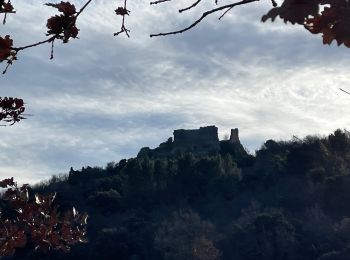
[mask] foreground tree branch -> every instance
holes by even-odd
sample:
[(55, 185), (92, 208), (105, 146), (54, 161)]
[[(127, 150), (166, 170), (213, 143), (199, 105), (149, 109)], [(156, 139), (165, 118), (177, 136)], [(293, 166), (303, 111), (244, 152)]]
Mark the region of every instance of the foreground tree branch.
[[(53, 16), (47, 20), (47, 26), (48, 30), (46, 35), (51, 37), (45, 40), (24, 46), (20, 47), (13, 47), (13, 41), (8, 34), (3, 39), (0, 35), (0, 62), (5, 61), (7, 62), (7, 66), (3, 72), (4, 75), (10, 65), (12, 65), (13, 61), (17, 60), (17, 55), (19, 51), (38, 46), (47, 43), (51, 43), (51, 52), (50, 59), (53, 59), (53, 55), (54, 43), (55, 40), (61, 40), (66, 44), (70, 38), (77, 38), (79, 30), (76, 26), (76, 22), (78, 17), (86, 8), (93, 0), (88, 0), (77, 13), (75, 6), (67, 2), (62, 2), (58, 4), (48, 3), (44, 5), (48, 6), (53, 7), (58, 9), (58, 11), (63, 14)], [(10, 1), (6, 4), (4, 0), (0, 0), (0, 12), (5, 9), (5, 15), (10, 12), (13, 13), (13, 8)], [(11, 5), (10, 7), (6, 7), (7, 5)]]
[(73, 208), (69, 211), (62, 212), (59, 207), (55, 202), (56, 194), (43, 195), (41, 194), (32, 194), (29, 185), (25, 184), (19, 187), (13, 178), (0, 180), (0, 188), (6, 189), (0, 196), (0, 256), (13, 256), (18, 248), (26, 248), (27, 251), (32, 251), (47, 252), (53, 250), (58, 251), (69, 252), (71, 247), (78, 243), (86, 242), (87, 214), (80, 214)]
[(182, 13), (183, 12), (191, 9), (198, 5), (201, 1), (202, 0), (198, 0), (191, 5), (185, 8), (179, 10), (179, 13)]
[[(261, 18), (262, 23), (268, 20), (274, 21), (278, 17), (287, 22), (304, 26), (308, 31), (314, 34), (322, 34), (324, 44), (331, 44), (334, 40), (339, 45), (344, 45), (350, 48), (350, 1), (344, 0), (281, 0), (282, 4), (278, 7), (275, 0), (269, 0), (274, 8)], [(78, 38), (79, 30), (76, 25), (77, 19), (93, 0), (88, 0), (77, 12), (74, 5), (69, 2), (61, 2), (57, 4), (47, 3), (46, 5), (57, 9), (60, 14), (50, 17), (47, 21), (47, 33), (48, 39), (24, 46), (20, 47), (13, 46), (13, 41), (10, 35), (0, 36), (0, 63), (3, 62), (7, 63), (4, 72), (5, 73), (10, 65), (16, 60), (18, 52), (23, 50), (41, 45), (47, 43), (51, 44), (51, 53), (50, 60), (53, 56), (54, 44), (56, 40), (62, 40), (65, 44), (71, 39)], [(209, 15), (217, 12), (224, 11), (219, 18), (219, 20), (235, 7), (259, 1), (260, 0), (244, 0), (220, 6), (202, 13), (200, 17), (187, 27), (177, 30), (161, 33), (151, 34), (150, 37), (164, 36), (178, 34), (188, 31), (195, 27)], [(126, 37), (130, 37), (130, 30), (126, 28), (125, 21), (125, 16), (130, 16), (130, 10), (127, 9), (127, 0), (119, 0), (124, 4), (118, 7), (114, 10), (115, 14), (122, 17), (120, 30), (113, 35), (116, 36), (125, 33)], [(4, 14), (4, 24), (6, 19), (6, 15), (16, 13), (12, 5), (10, 0), (0, 0), (0, 14)], [(177, 10), (181, 13), (195, 8), (200, 4), (202, 0), (195, 0), (191, 5)], [(149, 3), (155, 5), (171, 1), (172, 0), (156, 0)], [(217, 6), (219, 0), (213, 0)], [(327, 5), (325, 8), (319, 8), (323, 5)]]
[(239, 2), (222, 6), (219, 7), (203, 13), (202, 16), (189, 26), (183, 29), (175, 31), (165, 33), (151, 34), (150, 37), (164, 36), (169, 35), (182, 33), (191, 29), (201, 22), (205, 17), (209, 15), (225, 9), (230, 9), (236, 6), (250, 3), (260, 1), (258, 0), (244, 0)]
[(341, 88), (339, 88), (340, 90), (349, 95), (350, 95), (350, 92), (347, 91)]

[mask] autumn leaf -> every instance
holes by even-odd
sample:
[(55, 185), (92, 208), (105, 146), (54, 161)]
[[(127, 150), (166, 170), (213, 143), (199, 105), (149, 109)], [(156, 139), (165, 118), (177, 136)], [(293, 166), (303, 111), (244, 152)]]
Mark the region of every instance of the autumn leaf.
[(0, 187), (8, 189), (0, 196), (0, 200), (5, 207), (1, 207), (1, 214), (0, 237), (2, 242), (0, 244), (0, 256), (12, 256), (18, 248), (23, 247), (45, 253), (54, 250), (65, 252), (69, 252), (71, 246), (78, 243), (86, 242), (86, 214), (80, 214), (75, 208), (64, 213), (58, 211), (59, 206), (54, 203), (56, 193), (45, 195), (41, 194), (29, 195), (29, 185), (25, 184), (18, 188), (12, 177), (4, 180), (0, 181)]
[(0, 96), (0, 121), (8, 122), (12, 124), (11, 125), (21, 120), (21, 119), (25, 119), (24, 114), (25, 109), (23, 100), (21, 99), (9, 97), (1, 98)]
[(6, 35), (3, 39), (0, 35), (0, 62), (2, 62), (9, 59), (14, 53), (12, 50), (13, 41), (10, 37), (9, 35)]
[(340, 45), (344, 43), (347, 47), (349, 45), (350, 37), (350, 4), (341, 2), (343, 4), (332, 5), (329, 7), (325, 7), (321, 14), (315, 16), (307, 19), (306, 20), (304, 25), (306, 29), (315, 34), (321, 33), (323, 37), (323, 43), (328, 45), (332, 43), (333, 40), (336, 40), (337, 44)]
[(123, 16), (125, 15), (129, 15), (130, 11), (123, 7), (118, 7), (115, 11), (116, 14), (119, 15)]
[(274, 21), (278, 15), (285, 23), (289, 22), (293, 24), (297, 23), (298, 24), (304, 24), (305, 20), (310, 16), (316, 16), (319, 11), (319, 2), (316, 0), (285, 0), (281, 6), (279, 7), (272, 8), (267, 14), (262, 17), (262, 23), (270, 19)]
[(63, 13), (64, 15), (69, 16), (74, 15), (76, 13), (76, 9), (74, 5), (75, 4), (70, 4), (69, 2), (65, 2), (61, 1), (61, 3), (57, 4), (50, 3), (46, 3), (45, 5), (53, 7), (58, 9), (58, 11)]
[(48, 3), (46, 5), (56, 8), (64, 14), (53, 16), (47, 20), (47, 26), (48, 30), (46, 36), (53, 35), (55, 36), (55, 38), (63, 40), (63, 43), (67, 43), (70, 38), (77, 38), (79, 30), (76, 26), (76, 15), (75, 17), (76, 11), (75, 6), (67, 2), (61, 2), (60, 4), (56, 4)]
[(14, 9), (11, 3), (4, 3), (0, 9), (0, 12), (3, 13), (9, 13), (14, 12)]

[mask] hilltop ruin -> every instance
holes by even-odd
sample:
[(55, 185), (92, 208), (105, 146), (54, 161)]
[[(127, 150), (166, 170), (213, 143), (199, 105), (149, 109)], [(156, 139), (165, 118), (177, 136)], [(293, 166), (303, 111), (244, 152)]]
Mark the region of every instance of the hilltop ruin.
[(142, 148), (136, 157), (141, 157), (146, 155), (150, 157), (166, 157), (173, 156), (180, 153), (187, 153), (189, 152), (195, 155), (213, 155), (227, 150), (231, 153), (241, 153), (246, 154), (244, 149), (239, 140), (239, 132), (237, 128), (231, 130), (230, 139), (220, 141), (218, 135), (218, 128), (215, 126), (205, 126), (198, 129), (189, 129), (191, 130), (182, 129), (174, 130), (173, 134), (173, 138), (171, 137), (165, 142), (160, 144), (158, 148), (152, 149), (146, 147)]

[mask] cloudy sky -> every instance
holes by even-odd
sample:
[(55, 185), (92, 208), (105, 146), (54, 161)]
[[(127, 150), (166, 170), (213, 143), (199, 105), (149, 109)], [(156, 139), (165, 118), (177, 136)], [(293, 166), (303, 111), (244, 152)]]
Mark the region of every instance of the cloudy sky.
[[(209, 125), (218, 125), (220, 137), (228, 134), (231, 128), (239, 127), (241, 143), (253, 153), (267, 139), (289, 139), (294, 135), (301, 137), (311, 134), (327, 135), (338, 128), (348, 128), (350, 121), (350, 96), (339, 91), (339, 87), (350, 90), (349, 79), (350, 55), (349, 48), (323, 45), (321, 36), (311, 34), (301, 27), (268, 22), (263, 24), (259, 19), (270, 9), (270, 2), (259, 2), (236, 8), (221, 20), (217, 20), (219, 14), (210, 16), (194, 29), (181, 35), (154, 38), (150, 38), (149, 34), (179, 29), (189, 24), (211, 5), (203, 5), (185, 14), (178, 14), (177, 9), (190, 5), (190, 1), (169, 2), (156, 6), (150, 6), (146, 0), (129, 0), (130, 15), (125, 23), (131, 31), (131, 38), (121, 35), (115, 38), (112, 34), (120, 29), (120, 17), (116, 17), (112, 11), (123, 1), (95, 0), (79, 18), (78, 23), (80, 39), (64, 44), (57, 42), (55, 46), (54, 60), (49, 60), (51, 46), (45, 45), (19, 53), (18, 59), (5, 75), (0, 77), (0, 96), (13, 96), (23, 98), (27, 104), (27, 113), (34, 115), (11, 127), (1, 127), (0, 158), (0, 178), (14, 176), (18, 181), (33, 183), (48, 178), (53, 174), (64, 173), (72, 166), (76, 169), (86, 166), (105, 166), (107, 162), (135, 156), (142, 146), (154, 147), (171, 136), (174, 129), (186, 129)], [(22, 1), (12, 1), (18, 13), (8, 17), (6, 26), (0, 26), (0, 36), (10, 34), (14, 40), (14, 45), (21, 46), (45, 39), (46, 18), (55, 13), (54, 9), (43, 5), (46, 1), (38, 0)], [(75, 4), (80, 7), (85, 2), (76, 0)]]

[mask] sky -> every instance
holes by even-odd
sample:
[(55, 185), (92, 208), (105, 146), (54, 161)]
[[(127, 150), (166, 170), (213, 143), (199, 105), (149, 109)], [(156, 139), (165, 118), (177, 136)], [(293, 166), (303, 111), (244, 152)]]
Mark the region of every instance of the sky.
[[(113, 11), (123, 1), (94, 0), (78, 19), (79, 39), (72, 40), (67, 44), (55, 42), (54, 59), (50, 60), (50, 44), (19, 52), (18, 59), (0, 79), (0, 96), (22, 97), (26, 103), (26, 113), (33, 115), (17, 124), (0, 128), (0, 179), (12, 176), (19, 182), (34, 183), (47, 179), (54, 174), (68, 173), (70, 166), (77, 170), (84, 166), (104, 166), (109, 162), (136, 156), (141, 147), (147, 146), (152, 148), (171, 137), (174, 129), (192, 129), (215, 124), (219, 129), (219, 138), (229, 134), (231, 128), (239, 128), (241, 143), (253, 154), (267, 139), (288, 140), (294, 135), (301, 138), (310, 135), (327, 135), (338, 129), (349, 129), (350, 97), (338, 88), (350, 90), (348, 71), (350, 64), (350, 51), (345, 46), (323, 45), (321, 36), (311, 34), (301, 26), (285, 25), (282, 21), (261, 23), (260, 19), (271, 7), (270, 1), (258, 2), (234, 8), (222, 20), (218, 20), (220, 13), (209, 16), (193, 29), (180, 35), (150, 38), (149, 34), (180, 29), (190, 24), (206, 10), (216, 6), (208, 2), (186, 13), (179, 14), (176, 10), (190, 5), (192, 1), (168, 2), (153, 7), (145, 0), (129, 0), (130, 15), (126, 20), (126, 27), (130, 29), (130, 39), (124, 35), (112, 36), (120, 29), (121, 17), (116, 16)], [(55, 14), (55, 9), (42, 4), (48, 1), (31, 0), (27, 1), (12, 1), (17, 13), (8, 16), (6, 25), (0, 27), (0, 36), (10, 34), (16, 46), (22, 46), (45, 39), (46, 19)], [(84, 5), (83, 0), (70, 1), (78, 7)]]

